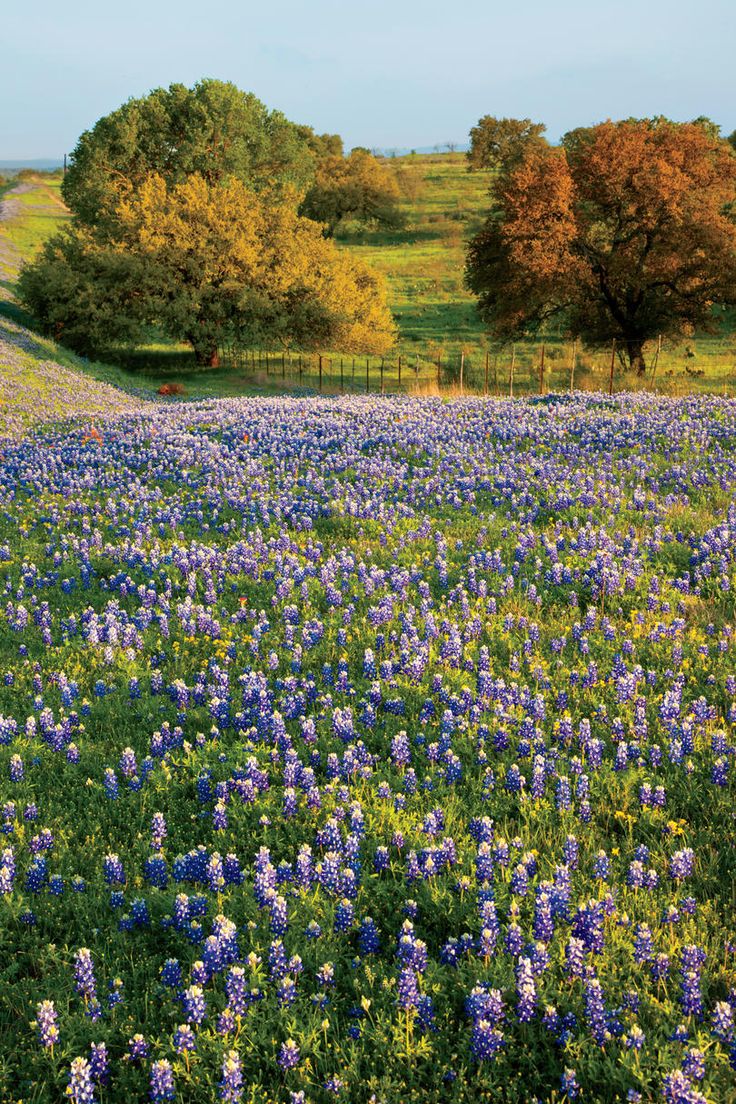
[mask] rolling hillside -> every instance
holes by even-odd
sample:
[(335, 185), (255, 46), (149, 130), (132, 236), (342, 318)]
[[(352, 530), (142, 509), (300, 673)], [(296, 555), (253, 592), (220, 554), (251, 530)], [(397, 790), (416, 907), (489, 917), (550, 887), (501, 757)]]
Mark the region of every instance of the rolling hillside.
[[(436, 379), (436, 363), (441, 361), (444, 383), (456, 381), (462, 352), (465, 356), (465, 386), (482, 390), (488, 351), (489, 390), (508, 394), (511, 350), (494, 348), (483, 331), (472, 298), (463, 286), (465, 242), (478, 228), (488, 204), (488, 173), (468, 173), (462, 153), (410, 155), (388, 159), (402, 190), (406, 227), (397, 232), (348, 228), (338, 239), (342, 247), (356, 254), (384, 275), (400, 334), (395, 356), (386, 367), (386, 388), (397, 386), (395, 359), (401, 354), (405, 368), (417, 368), (424, 383)], [(0, 195), (0, 299), (9, 300), (20, 264), (68, 217), (60, 196), (61, 175), (24, 175), (24, 180), (11, 182)], [(714, 389), (726, 394), (736, 386), (736, 341), (731, 327), (718, 335), (701, 337), (683, 345), (663, 348), (654, 378), (642, 382), (616, 369), (616, 388), (648, 386), (676, 393)], [(253, 370), (197, 371), (188, 349), (158, 342), (133, 353), (114, 354), (116, 361), (150, 384), (177, 378), (199, 394), (236, 394), (253, 389)], [(572, 348), (561, 336), (551, 335), (546, 344), (545, 389), (564, 389), (569, 386)], [(607, 389), (610, 364), (608, 352), (577, 351), (574, 383), (579, 388)], [(537, 391), (539, 384), (540, 342), (518, 343), (514, 352), (515, 366), (514, 393)], [(256, 373), (259, 387), (268, 390), (290, 385), (290, 380), (261, 372)], [(326, 361), (325, 390), (339, 386), (337, 358)], [(313, 364), (298, 382), (311, 386), (318, 384)]]

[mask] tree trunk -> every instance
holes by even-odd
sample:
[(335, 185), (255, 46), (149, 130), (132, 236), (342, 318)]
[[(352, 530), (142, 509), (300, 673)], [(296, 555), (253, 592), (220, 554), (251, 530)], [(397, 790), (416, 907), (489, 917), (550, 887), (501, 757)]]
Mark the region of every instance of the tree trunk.
[(639, 377), (644, 376), (646, 370), (646, 366), (643, 349), (644, 343), (643, 339), (639, 337), (628, 337), (625, 342), (626, 352), (630, 368), (635, 371)]
[(214, 368), (220, 367), (220, 357), (217, 347), (204, 349), (195, 347), (195, 355), (196, 363), (200, 366)]

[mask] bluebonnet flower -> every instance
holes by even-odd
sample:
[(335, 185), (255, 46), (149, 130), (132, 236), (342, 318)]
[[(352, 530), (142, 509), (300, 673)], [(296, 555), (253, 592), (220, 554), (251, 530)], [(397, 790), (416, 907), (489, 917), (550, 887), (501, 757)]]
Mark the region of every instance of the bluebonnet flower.
[(300, 1051), (298, 1046), (292, 1039), (288, 1039), (286, 1042), (282, 1043), (279, 1051), (278, 1062), (279, 1066), (284, 1070), (288, 1070), (297, 1066), (300, 1061)]
[(72, 1104), (92, 1104), (96, 1101), (92, 1073), (89, 1062), (80, 1056), (71, 1061), (67, 1093)]
[(243, 1083), (242, 1063), (236, 1050), (230, 1049), (224, 1055), (222, 1067), (222, 1075), (219, 1087), (219, 1095), (224, 1104), (236, 1104), (241, 1099)]
[(517, 999), (517, 1014), (520, 1022), (528, 1022), (533, 1018), (537, 1003), (537, 994), (531, 960), (527, 957), (520, 957), (515, 968)]
[(134, 1063), (139, 1062), (147, 1058), (149, 1054), (149, 1047), (147, 1042), (142, 1034), (137, 1033), (128, 1040), (128, 1053), (124, 1056), (126, 1060)]
[(182, 1024), (175, 1030), (173, 1039), (175, 1051), (179, 1054), (196, 1050), (196, 1037), (192, 1028), (189, 1024)]
[(566, 1068), (561, 1077), (560, 1088), (562, 1093), (567, 1095), (568, 1100), (576, 1100), (580, 1094), (580, 1087), (577, 1078), (576, 1071), (572, 1069)]
[(152, 1063), (150, 1074), (150, 1088), (149, 1093), (151, 1101), (157, 1104), (174, 1099), (175, 1092), (172, 1068), (168, 1060), (164, 1059)]
[(88, 948), (80, 948), (75, 954), (74, 973), (76, 991), (86, 999), (96, 998), (96, 982), (91, 954)]
[(53, 1001), (45, 1000), (38, 1003), (36, 1011), (36, 1024), (39, 1040), (42, 1046), (49, 1048), (54, 1046), (59, 1040), (60, 1035), (57, 1023), (57, 1013)]
[(206, 1015), (206, 1002), (203, 990), (199, 985), (192, 985), (184, 990), (181, 997), (185, 1017), (188, 1023), (198, 1025), (202, 1023)]

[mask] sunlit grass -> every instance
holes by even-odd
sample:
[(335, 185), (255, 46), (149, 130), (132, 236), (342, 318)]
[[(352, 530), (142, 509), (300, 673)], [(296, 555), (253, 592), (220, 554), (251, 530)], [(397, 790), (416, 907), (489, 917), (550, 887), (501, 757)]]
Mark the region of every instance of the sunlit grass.
[[(610, 379), (610, 351), (577, 350), (572, 373), (573, 347), (563, 334), (552, 332), (545, 338), (545, 372), (541, 376), (542, 342), (534, 340), (500, 348), (489, 339), (462, 280), (466, 242), (478, 230), (489, 204), (490, 174), (483, 172), (468, 173), (463, 154), (412, 155), (391, 160), (404, 196), (402, 206), (407, 222), (401, 231), (368, 230), (347, 226), (338, 238), (341, 245), (383, 274), (400, 335), (395, 352), (384, 361), (383, 385), (386, 390), (398, 389), (398, 356), (402, 358), (402, 390), (459, 386), (460, 359), (464, 355), (464, 389), (507, 396), (511, 390), (511, 364), (514, 360), (514, 395), (570, 388), (608, 390)], [(152, 387), (176, 380), (197, 396), (236, 395), (255, 391), (269, 393), (296, 386), (317, 390), (320, 383), (316, 357), (303, 357), (301, 375), (294, 367), (282, 375), (279, 354), (271, 352), (268, 366), (228, 364), (217, 370), (198, 368), (188, 347), (152, 337), (151, 342), (136, 350), (106, 349), (104, 360), (115, 363), (118, 379), (133, 380), (137, 386)], [(733, 312), (727, 312), (720, 332), (671, 346), (665, 342), (654, 370), (654, 347), (649, 349), (650, 372), (643, 380), (626, 371), (617, 358), (614, 368), (614, 388), (653, 388), (673, 394), (716, 390), (731, 395), (736, 388), (736, 339)], [(0, 224), (0, 311), (30, 325), (9, 302), (19, 268), (69, 216), (61, 199), (61, 174), (25, 178), (31, 189), (16, 196), (14, 180), (4, 192), (17, 209), (16, 216)], [(358, 358), (354, 378), (351, 357), (344, 357), (342, 387), (366, 391), (364, 359)], [(340, 391), (339, 352), (324, 357), (322, 387), (324, 392)], [(380, 359), (371, 357), (368, 390), (380, 390)]]

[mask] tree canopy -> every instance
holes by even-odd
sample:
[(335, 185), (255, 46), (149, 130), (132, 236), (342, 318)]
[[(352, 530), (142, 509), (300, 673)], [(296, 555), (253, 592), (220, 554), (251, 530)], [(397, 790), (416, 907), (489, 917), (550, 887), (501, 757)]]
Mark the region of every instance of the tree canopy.
[(400, 199), (400, 191), (394, 173), (366, 150), (356, 148), (347, 156), (329, 154), (318, 159), (314, 182), (307, 193), (300, 209), (302, 214), (325, 225), (329, 234), (333, 234), (342, 221), (374, 222), (387, 228), (398, 228), (403, 225), (404, 219), (397, 205)]
[(532, 147), (540, 147), (545, 145), (546, 141), (543, 136), (546, 130), (545, 124), (533, 122), (529, 119), (498, 118), (487, 114), (481, 118), (478, 123), (470, 132), (471, 145), (466, 155), (469, 170), (511, 168), (521, 160), (526, 150)]
[(233, 83), (202, 79), (190, 89), (179, 83), (155, 90), (143, 98), (131, 99), (104, 117), (80, 137), (70, 159), (62, 190), (65, 201), (79, 221), (101, 227), (114, 216), (116, 205), (152, 173), (157, 173), (170, 185), (179, 183), (195, 172), (212, 184), (233, 176), (260, 193), (275, 193), (280, 199), (289, 189), (301, 198), (313, 178), (316, 158), (303, 130), (277, 111), (269, 111), (255, 95), (241, 91)]
[(269, 343), (303, 349), (336, 348), (346, 351), (384, 352), (394, 341), (394, 327), (379, 277), (324, 238), (319, 225), (298, 215), (290, 205), (269, 203), (234, 177), (214, 184), (197, 172), (170, 186), (160, 174), (150, 174), (116, 211), (116, 236), (102, 241), (86, 226), (73, 224), (47, 244), (37, 262), (21, 274), (20, 291), (44, 329), (86, 354), (115, 340), (137, 342), (148, 325), (155, 325), (169, 337), (190, 343), (200, 363), (215, 365), (222, 345), (234, 343), (247, 347)]
[(200, 363), (216, 364), (223, 344), (293, 346), (301, 349), (336, 348), (346, 351), (384, 352), (394, 341), (394, 327), (380, 279), (325, 239), (322, 225), (298, 214), (297, 208), (314, 176), (317, 159), (329, 160), (342, 148), (340, 138), (298, 127), (230, 83), (202, 81), (190, 89), (174, 84), (112, 111), (80, 138), (62, 189), (74, 217), (21, 274), (19, 291), (45, 331), (87, 354), (117, 343), (140, 344), (154, 327), (172, 339), (190, 343)]
[(677, 337), (712, 328), (713, 304), (733, 300), (736, 283), (736, 228), (731, 212), (736, 195), (736, 158), (731, 147), (700, 120), (682, 125), (659, 119), (610, 122), (569, 132), (558, 149), (532, 143), (519, 161), (503, 170), (493, 188), (494, 205), (482, 229), (469, 245), (465, 283), (477, 295), (480, 312), (497, 338), (510, 338), (538, 328), (555, 315), (574, 333), (594, 345), (617, 339), (633, 368), (644, 371), (644, 343), (658, 335)]

